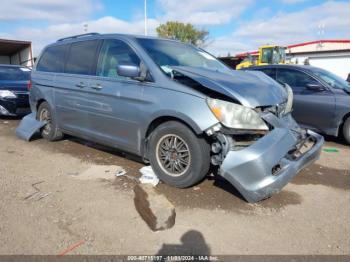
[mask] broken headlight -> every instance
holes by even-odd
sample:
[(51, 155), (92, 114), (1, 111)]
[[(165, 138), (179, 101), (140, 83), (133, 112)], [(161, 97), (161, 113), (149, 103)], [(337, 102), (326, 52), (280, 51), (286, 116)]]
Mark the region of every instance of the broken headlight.
[(231, 128), (238, 129), (261, 130), (268, 130), (268, 127), (262, 119), (259, 114), (252, 109), (244, 106), (229, 102), (224, 101), (219, 99), (208, 98), (207, 103), (210, 109), (217, 119), (225, 126)]

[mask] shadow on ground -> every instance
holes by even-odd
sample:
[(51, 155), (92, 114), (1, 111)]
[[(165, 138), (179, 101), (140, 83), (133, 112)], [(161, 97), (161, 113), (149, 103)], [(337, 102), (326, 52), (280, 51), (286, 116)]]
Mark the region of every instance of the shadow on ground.
[(227, 181), (225, 179), (218, 177), (214, 178), (210, 177), (197, 186), (184, 189), (179, 189), (168, 186), (164, 184), (157, 186), (157, 190), (161, 192), (168, 197), (169, 200), (176, 206), (181, 206), (187, 208), (199, 208), (223, 210), (232, 211), (240, 213), (247, 213), (256, 211), (256, 208), (271, 209), (278, 210), (289, 205), (296, 205), (301, 203), (301, 198), (297, 193), (285, 190), (281, 191), (278, 195), (255, 204), (251, 204), (245, 201), (238, 191)]
[(101, 165), (116, 165), (121, 166), (129, 172), (136, 172), (144, 165), (141, 158), (132, 154), (128, 154), (116, 149), (95, 143), (82, 139), (70, 136), (65, 136), (65, 140), (51, 143), (54, 146), (46, 147), (48, 141), (42, 140), (38, 141), (38, 145), (45, 146), (46, 151), (48, 149), (56, 153), (62, 153), (71, 155), (80, 159), (83, 161)]
[(160, 261), (166, 261), (166, 256), (173, 255), (179, 255), (183, 256), (194, 255), (202, 255), (200, 256), (210, 255), (210, 248), (206, 242), (202, 233), (198, 231), (194, 230), (191, 230), (187, 232), (180, 238), (181, 243), (180, 245), (172, 244), (163, 244), (161, 248), (156, 255), (162, 255), (164, 259)]
[(315, 185), (322, 185), (339, 189), (350, 190), (350, 170), (344, 170), (334, 169), (315, 164), (305, 169), (298, 175), (293, 179), (291, 183), (299, 185), (306, 185), (310, 184)]

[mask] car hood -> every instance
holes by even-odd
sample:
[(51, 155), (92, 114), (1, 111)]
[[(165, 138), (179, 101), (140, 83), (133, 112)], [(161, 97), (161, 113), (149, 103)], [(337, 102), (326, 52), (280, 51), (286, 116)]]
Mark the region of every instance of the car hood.
[(225, 72), (196, 67), (180, 66), (172, 66), (171, 68), (176, 72), (186, 76), (199, 83), (203, 86), (214, 91), (238, 101), (245, 106), (254, 108), (260, 106), (270, 106), (279, 104), (285, 102), (287, 99), (287, 92), (282, 86), (262, 72), (254, 71), (238, 71), (234, 70)]

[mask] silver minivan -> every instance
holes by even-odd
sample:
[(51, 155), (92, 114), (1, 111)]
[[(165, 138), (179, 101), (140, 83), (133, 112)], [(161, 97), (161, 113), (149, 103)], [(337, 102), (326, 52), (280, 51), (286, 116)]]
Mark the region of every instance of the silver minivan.
[(201, 181), (209, 171), (210, 166), (216, 166), (219, 174), (228, 180), (249, 203), (264, 199), (281, 190), (301, 169), (315, 161), (319, 156), (323, 142), (323, 137), (314, 132), (300, 128), (291, 116), (293, 93), (288, 86), (282, 86), (261, 72), (245, 72), (231, 70), (204, 50), (172, 40), (130, 35), (90, 33), (61, 39), (45, 48), (37, 60), (32, 72), (32, 87), (30, 91), (30, 102), (32, 113), (22, 121), (42, 123), (41, 135), (50, 141), (57, 140), (68, 134), (120, 149), (141, 156), (146, 163), (150, 163), (157, 176), (165, 183), (180, 188), (188, 187)]

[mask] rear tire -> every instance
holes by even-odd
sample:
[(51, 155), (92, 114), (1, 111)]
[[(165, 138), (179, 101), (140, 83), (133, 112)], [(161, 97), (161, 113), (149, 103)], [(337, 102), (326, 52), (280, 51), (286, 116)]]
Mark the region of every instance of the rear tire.
[(349, 145), (350, 143), (350, 118), (349, 116), (345, 122), (344, 123), (343, 128), (342, 132), (343, 130), (343, 136), (345, 140)]
[(173, 121), (163, 123), (159, 126), (151, 133), (149, 145), (149, 158), (153, 169), (157, 176), (164, 182), (169, 185), (180, 188), (185, 188), (194, 185), (203, 179), (208, 172), (210, 165), (210, 146), (204, 139), (197, 136), (185, 125), (179, 122)]
[(47, 102), (42, 102), (39, 107), (37, 113), (37, 120), (43, 121), (47, 121), (47, 124), (43, 127), (42, 127), (40, 131), (43, 138), (50, 141), (55, 141), (59, 140), (63, 138), (63, 134), (57, 127), (56, 119), (52, 113), (52, 109), (51, 108)]

